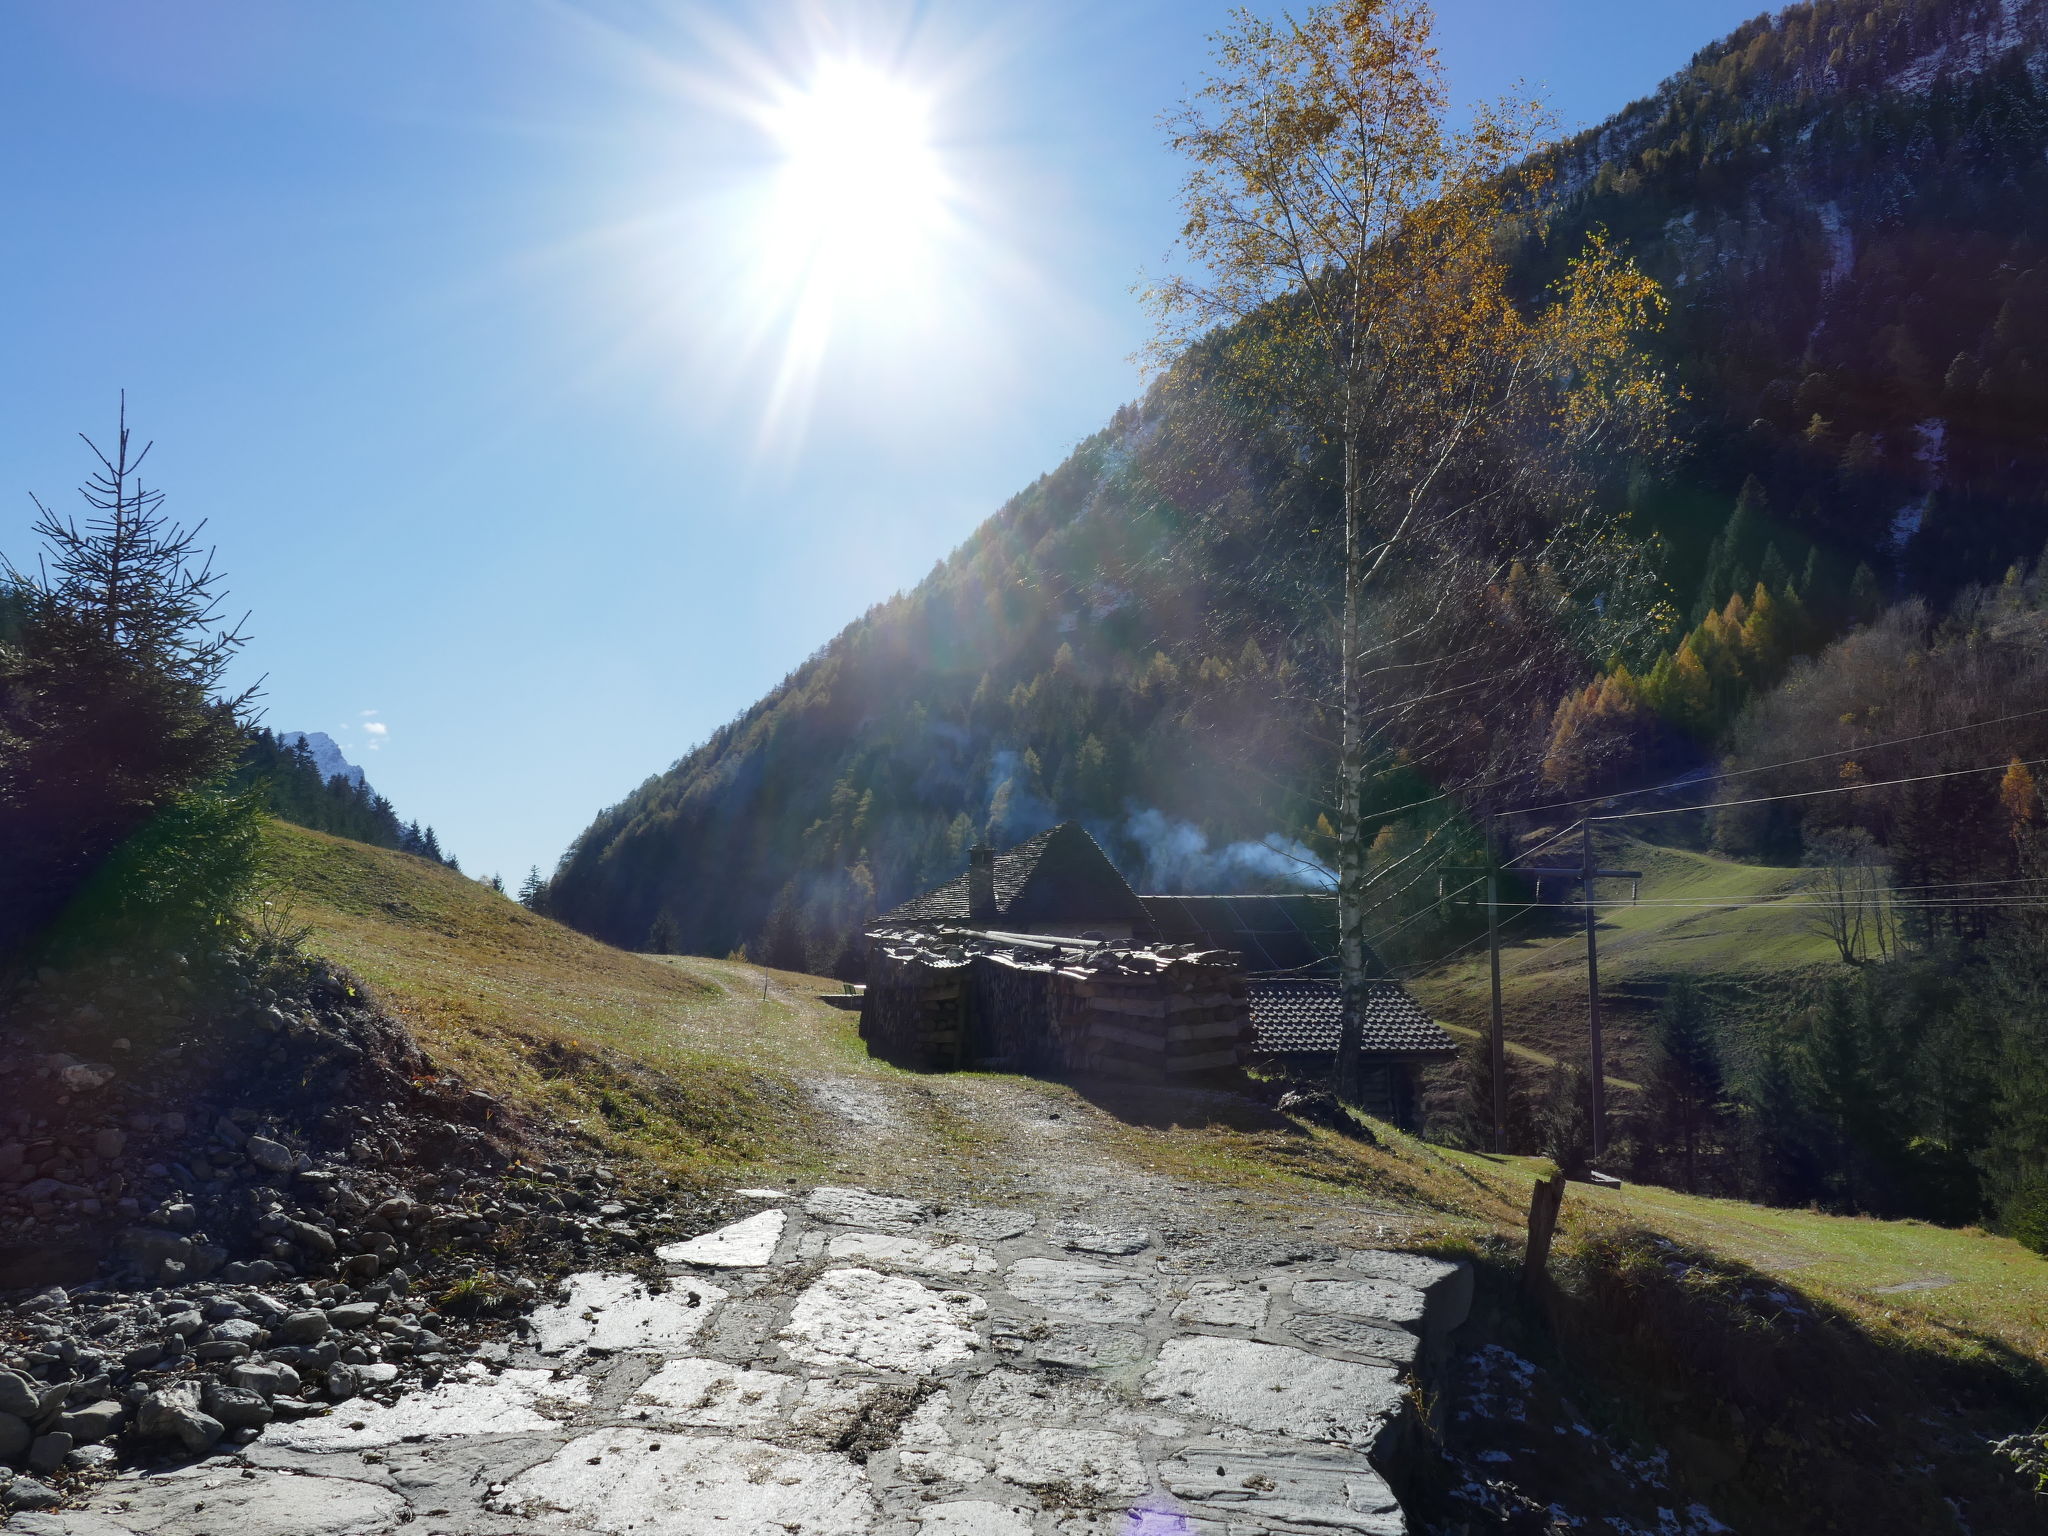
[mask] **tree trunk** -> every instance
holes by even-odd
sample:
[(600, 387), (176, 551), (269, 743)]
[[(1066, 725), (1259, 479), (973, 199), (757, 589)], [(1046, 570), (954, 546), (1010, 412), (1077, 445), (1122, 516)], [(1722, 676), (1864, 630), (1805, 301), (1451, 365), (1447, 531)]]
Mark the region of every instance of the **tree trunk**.
[(1366, 565), (1364, 502), (1358, 424), (1359, 383), (1356, 362), (1348, 359), (1345, 371), (1343, 497), (1346, 566), (1341, 641), (1341, 696), (1342, 738), (1338, 779), (1338, 923), (1340, 978), (1340, 1020), (1334, 1089), (1339, 1098), (1355, 1102), (1360, 1093), (1362, 1029), (1366, 998), (1366, 948), (1364, 935), (1366, 872), (1361, 820), (1364, 759), (1361, 684), (1361, 634)]

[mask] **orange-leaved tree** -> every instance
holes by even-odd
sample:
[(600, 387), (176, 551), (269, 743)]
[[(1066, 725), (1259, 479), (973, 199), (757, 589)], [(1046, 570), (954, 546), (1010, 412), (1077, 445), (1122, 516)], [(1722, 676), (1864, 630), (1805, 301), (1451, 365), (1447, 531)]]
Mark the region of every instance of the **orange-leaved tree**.
[(1561, 635), (1643, 571), (1616, 511), (1601, 512), (1600, 469), (1666, 452), (1671, 391), (1640, 343), (1667, 307), (1658, 287), (1601, 235), (1591, 236), (1550, 290), (1528, 303), (1516, 293), (1507, 253), (1547, 230), (1555, 192), (1538, 150), (1550, 123), (1533, 104), (1508, 100), (1455, 126), (1424, 0), (1344, 0), (1271, 21), (1240, 10), (1216, 40), (1214, 72), (1165, 122), (1186, 164), (1182, 270), (1151, 285), (1162, 356), (1221, 323), (1228, 366), (1256, 377), (1341, 451), (1344, 581), (1337, 853), (1343, 1007), (1337, 1070), (1340, 1090), (1355, 1090), (1367, 964), (1366, 918), (1377, 899), (1364, 845), (1361, 804), (1370, 763), (1396, 746), (1418, 765), (1470, 763), (1475, 740), (1491, 737), (1529, 662), (1524, 632), (1533, 617)]

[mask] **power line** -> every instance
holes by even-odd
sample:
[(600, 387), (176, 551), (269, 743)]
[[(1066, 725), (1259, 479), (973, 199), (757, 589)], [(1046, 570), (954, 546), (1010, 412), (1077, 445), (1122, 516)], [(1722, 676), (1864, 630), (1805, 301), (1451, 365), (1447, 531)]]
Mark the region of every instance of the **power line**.
[(1881, 781), (1862, 781), (1810, 790), (1715, 803), (1705, 807), (1667, 807), (1634, 812), (1621, 812), (1583, 819), (1595, 822), (1608, 822), (1677, 814), (1689, 814), (1702, 809), (1720, 810), (1864, 790), (1940, 780), (1963, 776), (2008, 771), (2015, 761), (2024, 767), (2038, 767), (2048, 764), (2048, 758), (2022, 761), (2017, 759), (1985, 767), (1951, 770)]
[[(1834, 758), (1882, 750), (1972, 729), (1988, 728), (2048, 714), (2048, 705), (1984, 721), (1973, 722), (1845, 748), (1800, 758), (1727, 771), (1694, 779), (1691, 784), (1702, 785), (1805, 765)], [(1544, 811), (1607, 803), (1628, 797), (1662, 792), (1672, 789), (1674, 785), (1666, 784), (1498, 812), (1495, 817), (1532, 814)], [(1702, 806), (1682, 809), (1708, 809), (1714, 807)]]

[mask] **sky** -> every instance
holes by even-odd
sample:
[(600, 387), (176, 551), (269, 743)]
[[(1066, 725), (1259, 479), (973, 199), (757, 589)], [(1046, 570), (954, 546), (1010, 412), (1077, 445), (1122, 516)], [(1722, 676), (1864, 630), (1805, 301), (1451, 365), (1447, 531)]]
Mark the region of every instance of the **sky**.
[[(0, 555), (33, 562), (31, 492), (68, 511), (91, 462), (77, 435), (110, 436), (121, 390), (170, 515), (205, 527), (251, 637), (236, 681), (263, 679), (265, 724), (331, 733), (405, 816), (430, 822), (472, 875), (546, 870), (595, 813), (708, 737), (868, 608), (916, 582), (978, 523), (1141, 392), (1147, 321), (1130, 289), (1169, 258), (1179, 174), (1157, 122), (1199, 80), (1227, 6), (1207, 0), (350, 0), (7, 0), (0, 21)], [(1571, 128), (1602, 120), (1758, 10), (1757, 0), (1438, 0), (1439, 45), (1461, 102), (1527, 85)]]

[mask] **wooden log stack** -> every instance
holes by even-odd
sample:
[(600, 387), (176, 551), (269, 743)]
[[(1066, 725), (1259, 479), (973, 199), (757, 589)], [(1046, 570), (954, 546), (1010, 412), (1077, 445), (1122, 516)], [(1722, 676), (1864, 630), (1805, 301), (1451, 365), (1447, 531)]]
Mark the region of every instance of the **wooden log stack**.
[(1185, 1082), (1200, 1074), (1228, 1074), (1242, 1066), (1253, 1045), (1247, 990), (1236, 951), (1121, 943), (1058, 946), (949, 929), (942, 934), (896, 931), (871, 933), (861, 1033), (878, 1055), (929, 1071), (989, 1062), (1017, 1070), (1094, 1075), (1153, 1082)]

